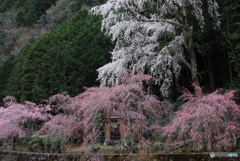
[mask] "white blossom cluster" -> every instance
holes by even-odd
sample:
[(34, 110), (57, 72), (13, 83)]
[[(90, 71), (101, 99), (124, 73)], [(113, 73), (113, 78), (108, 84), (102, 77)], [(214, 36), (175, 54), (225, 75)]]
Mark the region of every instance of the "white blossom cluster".
[[(94, 14), (100, 14), (103, 16), (102, 25), (102, 30), (112, 37), (112, 41), (116, 43), (115, 47), (112, 53), (112, 62), (109, 63), (98, 69), (99, 74), (98, 78), (101, 82), (101, 86), (111, 86), (119, 83), (119, 78), (125, 69), (130, 69), (133, 75), (140, 72), (152, 75), (155, 83), (160, 85), (160, 90), (164, 96), (168, 96), (170, 87), (173, 82), (173, 77), (178, 78), (181, 68), (180, 64), (182, 59), (184, 56), (183, 47), (184, 39), (182, 31), (183, 23), (185, 18), (184, 13), (187, 5), (193, 7), (192, 12), (202, 29), (204, 24), (204, 19), (202, 11), (202, 0), (108, 0), (106, 4), (92, 8), (90, 12)], [(216, 0), (208, 0), (209, 12), (217, 21), (219, 16), (217, 13), (218, 6)]]

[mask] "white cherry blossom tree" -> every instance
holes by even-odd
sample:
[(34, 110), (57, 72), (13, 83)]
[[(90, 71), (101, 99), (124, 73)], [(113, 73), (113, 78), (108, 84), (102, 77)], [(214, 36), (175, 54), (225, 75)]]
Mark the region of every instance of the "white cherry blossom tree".
[[(119, 83), (119, 78), (125, 69), (130, 69), (134, 75), (135, 74), (141, 72), (152, 75), (156, 84), (160, 85), (160, 90), (164, 96), (167, 96), (174, 77), (177, 79), (179, 77), (181, 68), (181, 63), (185, 65), (190, 71), (192, 76), (192, 82), (199, 86), (196, 56), (194, 50), (192, 34), (192, 27), (188, 16), (192, 14), (202, 29), (204, 27), (203, 4), (203, 0), (108, 0), (105, 4), (92, 8), (90, 12), (94, 14), (99, 14), (103, 15), (102, 28), (107, 34), (112, 36), (112, 41), (116, 43), (114, 50), (112, 52), (112, 62), (109, 63), (98, 69), (99, 74), (98, 78), (101, 82), (101, 86), (110, 86)], [(215, 0), (206, 0), (208, 7), (208, 12), (216, 22), (218, 27), (220, 23), (219, 21), (218, 4)]]

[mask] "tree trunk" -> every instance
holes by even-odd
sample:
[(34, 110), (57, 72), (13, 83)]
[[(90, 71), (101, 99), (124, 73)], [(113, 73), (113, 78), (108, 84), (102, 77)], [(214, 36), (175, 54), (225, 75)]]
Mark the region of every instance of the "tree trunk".
[[(184, 29), (183, 27), (184, 44), (184, 45), (188, 52), (190, 60), (190, 69), (192, 77), (192, 83), (197, 86), (199, 87), (200, 85), (198, 74), (197, 67), (196, 55), (194, 51), (194, 49), (192, 35), (190, 27), (187, 25), (185, 25)], [(198, 96), (199, 96), (199, 92), (195, 87), (195, 95)]]
[(212, 56), (208, 54), (207, 56), (208, 68), (210, 81), (211, 87), (211, 91), (214, 91), (215, 89), (214, 73), (213, 67), (211, 61), (212, 63), (211, 59), (212, 61)]
[(42, 145), (42, 153), (46, 152), (44, 151), (45, 147), (46, 146)]
[(233, 133), (233, 147), (234, 151), (236, 147), (237, 149), (237, 138)]
[(12, 150), (15, 150), (15, 145), (16, 139), (17, 138), (13, 137), (12, 144)]
[(230, 78), (231, 84), (233, 81), (232, 68), (229, 56), (228, 57), (228, 62), (229, 72), (230, 76), (229, 74)]
[[(189, 65), (190, 65), (189, 69), (190, 69), (192, 77), (192, 82), (194, 85), (199, 87), (200, 85), (199, 79), (198, 76), (197, 66), (196, 55), (194, 51), (193, 41), (191, 28), (190, 27), (188, 24), (187, 18), (187, 14), (186, 9), (187, 9), (186, 0), (183, 0), (182, 5), (183, 3), (182, 10), (182, 21), (183, 29), (184, 45), (186, 49), (187, 50), (189, 55), (190, 61)], [(198, 88), (194, 88), (195, 96), (199, 96), (200, 94), (200, 92)]]

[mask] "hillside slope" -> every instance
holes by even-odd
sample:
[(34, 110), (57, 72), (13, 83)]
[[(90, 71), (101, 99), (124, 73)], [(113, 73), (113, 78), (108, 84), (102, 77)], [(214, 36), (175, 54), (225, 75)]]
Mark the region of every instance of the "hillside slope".
[(76, 14), (79, 9), (84, 8), (88, 9), (94, 6), (105, 2), (105, 0), (46, 0), (42, 1), (34, 0), (25, 0), (27, 1), (19, 0), (1, 0), (0, 3), (0, 62), (4, 61), (11, 55), (17, 55), (24, 45), (28, 43), (31, 38), (37, 39), (38, 38), (45, 33), (51, 30), (55, 26), (60, 24), (71, 17)]
[[(110, 61), (110, 52), (114, 46), (111, 44), (110, 39), (104, 36), (104, 33), (100, 31), (101, 23), (101, 17), (89, 15), (87, 10), (81, 10), (69, 20), (56, 27), (35, 41), (33, 40), (23, 48), (16, 58), (9, 59), (0, 66), (1, 71), (0, 76), (1, 83), (0, 90), (1, 99), (7, 95), (11, 95), (22, 101), (28, 100), (37, 102), (59, 92), (66, 91), (71, 95), (75, 95), (83, 91), (83, 87), (88, 86), (89, 87), (99, 85), (96, 81), (97, 75), (96, 69)], [(5, 73), (5, 68), (9, 69), (8, 73)]]

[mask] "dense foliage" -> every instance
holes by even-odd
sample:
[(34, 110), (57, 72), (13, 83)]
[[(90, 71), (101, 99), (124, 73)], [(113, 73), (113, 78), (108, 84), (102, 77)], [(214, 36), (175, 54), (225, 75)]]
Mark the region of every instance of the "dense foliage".
[(69, 14), (72, 14), (69, 12), (75, 12), (81, 9), (82, 5), (92, 6), (101, 4), (106, 1), (104, 0), (40, 0), (42, 1), (36, 0), (29, 0), (23, 1), (25, 0), (1, 0), (0, 3), (0, 13), (8, 12), (12, 12), (16, 13), (16, 22), (18, 26), (33, 26), (39, 18), (43, 16), (49, 8), (53, 8), (53, 7), (56, 3), (61, 6), (62, 9), (68, 10)]
[(231, 0), (223, 3), (223, 5), (227, 6), (224, 8), (223, 9), (223, 19), (227, 22), (225, 28), (225, 35), (229, 45), (229, 53), (232, 60), (231, 62), (232, 62), (234, 66), (234, 70), (239, 74), (240, 74), (240, 54), (239, 56), (240, 48), (240, 43), (239, 45), (240, 37), (240, 28), (239, 30), (240, 24), (240, 13), (238, 12), (240, 8), (240, 4), (236, 1)]
[(56, 0), (46, 0), (42, 1), (34, 0), (29, 0), (25, 1), (21, 0), (14, 1), (16, 0), (3, 0), (5, 1), (0, 1), (0, 13), (7, 12), (5, 11), (11, 10), (15, 10), (16, 13), (17, 11), (17, 17), (16, 19), (17, 25), (26, 26), (32, 26), (44, 13), (45, 15), (46, 10), (50, 8), (54, 4)]
[(54, 27), (69, 19), (74, 15), (82, 8), (86, 8), (88, 9), (93, 6), (101, 4), (106, 0), (43, 0), (28, 0), (24, 1), (20, 0), (4, 0), (0, 2), (0, 19), (0, 62), (4, 61), (11, 55), (17, 55), (24, 46), (32, 38), (36, 39), (40, 37), (45, 33), (49, 31)]
[[(13, 69), (8, 68), (10, 75), (2, 74), (0, 75), (1, 79), (6, 80), (8, 76), (8, 83), (3, 82), (2, 86), (6, 87), (7, 85), (8, 88), (0, 92), (2, 93), (9, 94), (14, 96), (21, 101), (28, 100), (38, 102), (56, 93), (67, 90), (70, 95), (75, 95), (83, 90), (82, 87), (86, 86), (91, 87), (99, 84), (95, 81), (97, 77), (96, 69), (108, 62), (109, 62), (110, 56), (109, 52), (112, 48), (109, 38), (105, 37), (103, 33), (100, 30), (101, 17), (88, 15), (87, 10), (82, 10), (70, 20), (57, 27), (34, 42), (25, 46), (16, 58), (15, 60), (8, 60), (16, 63)], [(8, 62), (5, 62), (3, 67), (7, 65)]]
[(30, 0), (32, 1), (22, 1), (28, 4), (23, 5), (28, 7), (25, 7), (19, 11), (16, 18), (16, 22), (18, 26), (32, 26), (41, 16), (45, 14), (46, 10), (50, 8), (54, 4), (56, 0), (48, 0), (40, 1), (36, 0), (34, 1)]
[(223, 9), (223, 18), (224, 22), (226, 22), (224, 27), (224, 31), (223, 33), (228, 44), (228, 50), (227, 50), (230, 57), (231, 62), (233, 66), (234, 71), (235, 71), (237, 76), (235, 77), (233, 76), (231, 83), (231, 88), (233, 89), (237, 89), (236, 95), (238, 100), (237, 101), (240, 105), (240, 53), (240, 27), (240, 13), (238, 12), (240, 8), (240, 3), (239, 5), (238, 1), (234, 1), (230, 0), (223, 3), (223, 4), (225, 7)]
[(14, 63), (14, 58), (15, 58), (13, 55), (12, 57), (5, 61), (4, 63), (0, 64), (0, 74), (1, 72), (0, 76), (1, 80), (0, 78), (0, 98), (2, 103), (2, 99), (6, 96), (4, 96), (4, 92), (2, 92), (7, 90), (7, 87), (8, 81), (10, 74), (10, 73), (13, 69), (15, 64)]

